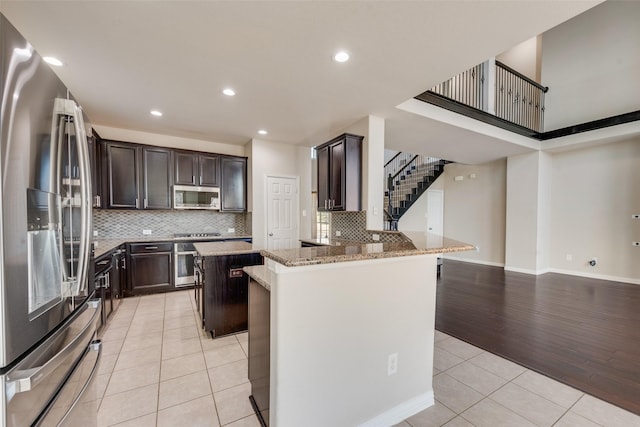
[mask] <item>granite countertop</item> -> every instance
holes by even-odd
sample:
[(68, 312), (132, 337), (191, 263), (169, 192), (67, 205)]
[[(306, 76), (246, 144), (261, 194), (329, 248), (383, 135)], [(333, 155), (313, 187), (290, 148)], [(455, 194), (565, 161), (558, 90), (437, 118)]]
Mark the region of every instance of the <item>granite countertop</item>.
[(94, 239), (94, 257), (97, 258), (106, 253), (125, 243), (163, 242), (199, 241), (214, 241), (232, 239), (242, 239), (253, 238), (249, 235), (221, 235), (223, 236), (201, 237), (161, 237), (157, 236), (141, 237), (133, 237), (113, 239)]
[(240, 241), (229, 241), (227, 242), (204, 242), (194, 243), (194, 246), (199, 255), (207, 257), (208, 256), (215, 256), (228, 255), (243, 254), (256, 253), (260, 252), (260, 248), (251, 243)]
[(267, 290), (270, 291), (271, 289), (270, 276), (268, 268), (266, 265), (257, 265), (255, 266), (248, 266), (243, 268), (243, 272), (244, 271), (253, 279), (261, 285)]
[(411, 241), (392, 243), (377, 242), (373, 243), (343, 243), (339, 246), (322, 246), (270, 251), (262, 249), (261, 254), (265, 257), (289, 267), (312, 265), (383, 258), (429, 254), (434, 254), (473, 250), (473, 245), (461, 242), (441, 236), (422, 232), (404, 232)]

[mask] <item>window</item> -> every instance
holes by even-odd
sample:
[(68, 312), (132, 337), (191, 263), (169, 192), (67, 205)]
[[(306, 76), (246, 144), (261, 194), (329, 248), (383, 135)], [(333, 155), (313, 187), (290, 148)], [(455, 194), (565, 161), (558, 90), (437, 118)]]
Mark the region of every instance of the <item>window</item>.
[(330, 234), (330, 212), (319, 212), (316, 210), (317, 204), (317, 192), (312, 192), (312, 198), (313, 214), (312, 218), (315, 218), (315, 223), (312, 227), (312, 238), (328, 238)]

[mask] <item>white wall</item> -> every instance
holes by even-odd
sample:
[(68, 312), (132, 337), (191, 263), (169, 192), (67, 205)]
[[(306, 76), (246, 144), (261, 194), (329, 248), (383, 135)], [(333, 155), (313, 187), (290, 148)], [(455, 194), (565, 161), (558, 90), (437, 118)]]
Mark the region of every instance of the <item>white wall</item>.
[[(421, 255), (404, 257), (286, 268), (279, 264), (273, 266), (276, 272), (271, 277), (271, 393), (270, 426), (338, 427), (394, 425), (433, 403), (432, 379), (435, 302), (435, 255)], [(388, 356), (394, 353), (398, 355), (397, 374), (387, 375)]]
[(542, 179), (543, 175), (549, 171), (550, 155), (540, 152), (535, 152), (530, 154), (508, 157), (507, 163), (506, 230), (505, 253), (505, 268), (510, 270), (536, 274), (544, 273), (548, 268), (546, 252), (548, 250), (547, 239), (548, 230), (545, 211), (549, 209), (548, 191), (544, 186), (549, 184), (549, 179)]
[[(631, 219), (632, 214), (640, 214), (640, 137), (627, 141), (553, 155), (552, 174), (550, 230), (550, 264), (554, 270), (609, 278), (640, 283), (640, 247), (631, 247), (631, 241), (640, 241), (640, 220)], [(594, 268), (586, 264), (593, 257), (598, 257), (598, 263)], [(572, 261), (567, 261), (567, 255), (571, 255)]]
[[(248, 195), (250, 201), (249, 208), (252, 213), (252, 229), (253, 243), (266, 246), (266, 204), (266, 190), (265, 183), (267, 175), (299, 177), (302, 171), (311, 171), (310, 159), (304, 163), (300, 152), (304, 147), (281, 143), (254, 139), (246, 146), (246, 154), (249, 158), (251, 172), (248, 176), (251, 189)], [(301, 180), (300, 193), (306, 192), (310, 194), (310, 187), (303, 188), (302, 184), (310, 186), (309, 180)], [(308, 206), (303, 207), (302, 198), (301, 199), (301, 209), (309, 209)]]
[(640, 1), (607, 1), (544, 33), (542, 41), (541, 82), (550, 89), (546, 96), (545, 127), (546, 131), (633, 111), (640, 109), (640, 79), (638, 75), (640, 68), (640, 51), (638, 45), (640, 38)]
[(541, 52), (541, 36), (537, 36), (520, 43), (509, 50), (496, 56), (497, 60), (505, 64), (535, 81), (540, 82), (540, 62), (539, 60)]
[(120, 141), (174, 148), (208, 152), (240, 156), (245, 156), (245, 149), (243, 145), (239, 145), (210, 141), (191, 139), (166, 135), (150, 133), (126, 129), (117, 128), (97, 125), (92, 126), (102, 138)]
[[(486, 264), (503, 266), (505, 261), (505, 223), (506, 201), (506, 162), (503, 158), (495, 161), (478, 165), (449, 164), (445, 166), (445, 172), (439, 179), (443, 180), (444, 198), (444, 235), (451, 238), (477, 246), (480, 251), (461, 252), (447, 257)], [(463, 181), (455, 181), (455, 176), (463, 176)], [(471, 174), (475, 174), (475, 178), (470, 178)]]

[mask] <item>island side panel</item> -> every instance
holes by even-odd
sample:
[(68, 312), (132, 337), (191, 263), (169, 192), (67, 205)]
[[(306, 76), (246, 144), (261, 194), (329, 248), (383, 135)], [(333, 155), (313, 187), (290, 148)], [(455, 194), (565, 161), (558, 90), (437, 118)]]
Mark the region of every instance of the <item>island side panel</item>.
[(265, 424), (269, 425), (270, 362), (270, 292), (252, 278), (249, 283), (249, 314), (248, 323), (249, 331), (248, 344), (249, 348), (248, 363), (248, 375), (251, 386), (251, 394), (255, 411), (259, 412)]
[(243, 254), (204, 256), (205, 279), (204, 288), (204, 300), (205, 306), (204, 327), (214, 338), (247, 330), (248, 306), (248, 275), (241, 270), (245, 266), (262, 264), (262, 256), (256, 252)]
[[(418, 255), (402, 257), (289, 268), (272, 263), (271, 314), (271, 379), (270, 424), (281, 427), (296, 426), (320, 426), (389, 425), (394, 424), (432, 405), (434, 401), (432, 383), (436, 280), (436, 255)], [(398, 354), (398, 369), (395, 375), (387, 375), (389, 354)]]

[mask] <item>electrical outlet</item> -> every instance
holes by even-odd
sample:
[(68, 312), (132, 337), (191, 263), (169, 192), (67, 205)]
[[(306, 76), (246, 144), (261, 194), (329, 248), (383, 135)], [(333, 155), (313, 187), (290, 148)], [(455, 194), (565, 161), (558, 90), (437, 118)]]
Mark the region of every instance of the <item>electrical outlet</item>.
[(142, 232), (143, 235), (150, 235), (152, 234), (152, 230), (147, 229), (143, 229)]
[(303, 209), (302, 212), (302, 216), (305, 217), (307, 216), (307, 210)]
[(228, 228), (228, 233), (235, 233), (235, 228)]
[(572, 254), (566, 254), (566, 261), (571, 262), (573, 259)]
[(480, 252), (480, 247), (479, 246), (475, 246), (475, 250), (476, 252)]
[(380, 235), (378, 234), (372, 234), (372, 240), (375, 241), (379, 241), (380, 239)]
[(96, 237), (98, 236), (98, 231), (96, 230), (93, 231), (93, 236)]
[(341, 235), (341, 231), (337, 230), (335, 232), (335, 236), (338, 237), (342, 236)]
[(388, 367), (387, 371), (389, 376), (396, 374), (398, 370), (398, 353), (393, 353), (388, 356)]

